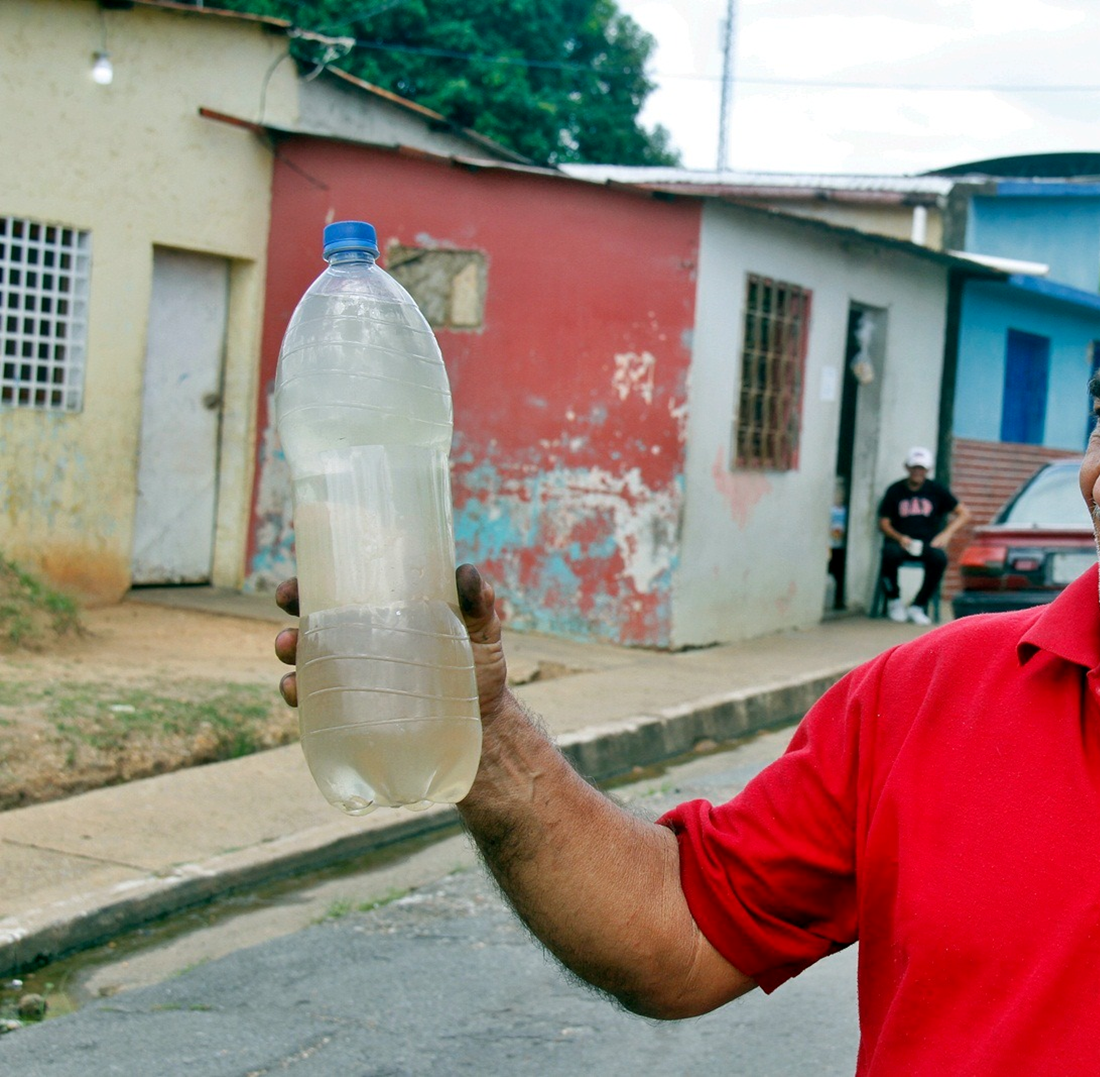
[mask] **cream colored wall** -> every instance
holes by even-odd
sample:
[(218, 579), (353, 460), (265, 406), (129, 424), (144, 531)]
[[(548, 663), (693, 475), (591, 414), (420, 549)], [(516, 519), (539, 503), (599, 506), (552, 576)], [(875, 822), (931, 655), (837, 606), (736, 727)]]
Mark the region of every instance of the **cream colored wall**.
[[(256, 120), (266, 94), (265, 120), (274, 123), (293, 123), (297, 92), (294, 66), (289, 60), (270, 68), (287, 47), (286, 38), (247, 21), (153, 9), (103, 10), (92, 0), (4, 0), (0, 13), (0, 214), (61, 223), (90, 231), (92, 260), (83, 411), (70, 413), (0, 408), (0, 551), (88, 601), (117, 601), (129, 585), (142, 381), (154, 244), (225, 257), (231, 261), (230, 309), (225, 358), (225, 386), (213, 583), (238, 586), (243, 568), (253, 456), (252, 445), (270, 196), (271, 156), (255, 133), (199, 117), (199, 107)], [(114, 65), (114, 82), (104, 88), (90, 79), (92, 55), (105, 44)]]
[[(770, 204), (784, 212), (814, 218), (836, 225), (909, 241), (913, 239), (914, 207), (907, 205), (851, 203), (829, 201), (813, 202), (791, 201), (776, 201)], [(939, 207), (927, 207), (925, 239), (923, 245), (935, 250), (942, 250), (943, 215)]]

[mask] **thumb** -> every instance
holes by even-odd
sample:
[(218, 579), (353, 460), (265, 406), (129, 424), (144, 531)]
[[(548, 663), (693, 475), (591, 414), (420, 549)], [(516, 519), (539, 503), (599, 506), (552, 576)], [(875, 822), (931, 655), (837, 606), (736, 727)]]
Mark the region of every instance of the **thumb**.
[(463, 564), (455, 571), (460, 608), (471, 641), (481, 715), (484, 722), (499, 711), (506, 694), (507, 678), (507, 667), (501, 640), (501, 625), (495, 609), (493, 588), (471, 564)]
[(499, 642), (501, 631), (500, 623), (495, 610), (495, 594), (492, 586), (482, 578), (477, 569), (472, 564), (462, 564), (456, 571), (456, 581), (460, 610), (466, 625), (471, 641), (475, 643), (490, 644)]

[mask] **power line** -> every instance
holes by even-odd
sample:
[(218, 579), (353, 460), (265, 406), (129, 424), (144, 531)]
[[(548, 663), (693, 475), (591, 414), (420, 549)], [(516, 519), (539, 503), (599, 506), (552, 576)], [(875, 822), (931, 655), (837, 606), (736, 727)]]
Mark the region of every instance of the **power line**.
[(354, 40), (354, 47), (366, 49), (422, 55), (441, 58), (528, 67), (595, 72), (601, 75), (628, 75), (633, 76), (639, 73), (637, 68), (627, 67), (616, 68), (606, 67), (593, 68), (591, 63), (578, 63), (566, 61), (549, 61), (531, 60), (520, 57), (494, 56), (467, 53), (424, 46), (410, 46), (393, 43)]
[[(740, 76), (730, 78), (732, 84), (803, 87), (822, 89), (895, 90), (911, 92), (1078, 93), (1100, 93), (1100, 84), (1009, 84), (987, 83), (911, 83)], [(477, 54), (431, 47), (406, 45), (393, 42), (366, 41), (349, 37), (337, 37), (295, 28), (290, 32), (291, 36), (327, 44), (362, 49), (513, 66), (590, 72), (594, 70), (592, 64), (561, 61), (532, 60), (523, 57)], [(671, 73), (656, 71), (642, 74), (651, 79), (723, 82), (725, 76), (690, 73)], [(636, 76), (641, 73), (634, 67), (606, 67), (595, 69), (602, 76)], [(405, 0), (395, 0), (375, 10), (380, 12)]]
[[(1076, 92), (1089, 93), (1100, 91), (1100, 84), (1005, 84), (951, 83), (941, 84), (799, 79), (736, 76), (733, 81), (745, 85), (799, 86), (826, 89), (897, 90), (935, 92), (975, 92), (1034, 93), (1039, 92), (1072, 93)], [(665, 80), (676, 79), (715, 82), (721, 82), (722, 76), (695, 74), (677, 74), (654, 72), (651, 77)]]

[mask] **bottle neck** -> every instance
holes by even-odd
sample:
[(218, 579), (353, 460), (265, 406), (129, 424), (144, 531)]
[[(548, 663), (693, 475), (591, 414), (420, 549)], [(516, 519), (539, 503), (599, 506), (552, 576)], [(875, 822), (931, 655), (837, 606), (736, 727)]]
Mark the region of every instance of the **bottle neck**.
[(341, 265), (353, 263), (364, 263), (373, 264), (377, 256), (373, 251), (359, 248), (338, 251), (332, 252), (327, 258), (328, 265)]

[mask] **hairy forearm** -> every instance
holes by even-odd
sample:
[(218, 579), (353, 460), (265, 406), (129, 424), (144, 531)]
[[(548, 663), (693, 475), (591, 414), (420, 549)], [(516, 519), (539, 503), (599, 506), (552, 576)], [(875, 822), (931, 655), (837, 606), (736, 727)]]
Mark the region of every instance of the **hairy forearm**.
[[(483, 731), (483, 754), (474, 786), (457, 808), (504, 892), (538, 937), (572, 970), (638, 1012), (660, 1017), (686, 1017), (708, 1011), (755, 986), (712, 947), (694, 923), (679, 883), (679, 852), (675, 837), (667, 829), (632, 817), (583, 781), (506, 686), (507, 671), (492, 587), (472, 565), (460, 565), (455, 576), (461, 611), (472, 647)], [(298, 632), (287, 628), (276, 637), (276, 655), (287, 664), (296, 663)], [(279, 606), (294, 617), (298, 612), (297, 580), (282, 583), (276, 595)], [(297, 705), (297, 674), (289, 673), (279, 684), (289, 705)]]
[(714, 952), (692, 920), (680, 887), (677, 840), (667, 829), (632, 816), (581, 779), (515, 697), (506, 692), (492, 714), (485, 716), (485, 743), (477, 781), (458, 809), (504, 893), (537, 937), (571, 970), (638, 1012), (661, 1017), (686, 1016), (704, 1011), (753, 986)]

